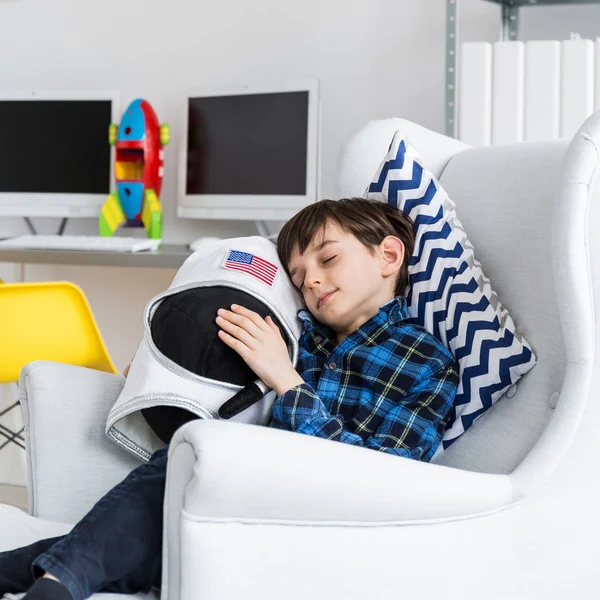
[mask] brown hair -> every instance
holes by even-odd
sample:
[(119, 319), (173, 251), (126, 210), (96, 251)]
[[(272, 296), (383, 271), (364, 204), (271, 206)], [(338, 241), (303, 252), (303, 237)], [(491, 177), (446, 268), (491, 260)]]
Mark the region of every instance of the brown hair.
[(372, 252), (374, 247), (380, 244), (389, 235), (397, 237), (403, 242), (405, 249), (404, 260), (396, 284), (395, 295), (404, 295), (408, 284), (408, 267), (414, 248), (415, 239), (413, 227), (413, 222), (407, 214), (382, 202), (358, 198), (346, 198), (339, 200), (321, 200), (304, 208), (284, 224), (277, 238), (277, 252), (286, 272), (289, 277), (289, 264), (292, 253), (297, 249), (302, 255), (312, 240), (326, 225), (328, 221), (334, 221), (345, 231), (353, 235)]

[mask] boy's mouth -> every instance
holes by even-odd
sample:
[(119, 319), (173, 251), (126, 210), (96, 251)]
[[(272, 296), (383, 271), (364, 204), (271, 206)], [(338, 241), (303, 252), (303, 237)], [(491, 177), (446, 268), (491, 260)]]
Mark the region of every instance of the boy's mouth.
[(317, 308), (319, 308), (324, 304), (328, 302), (331, 297), (337, 290), (333, 290), (333, 291), (328, 292), (319, 297), (318, 303), (317, 304)]

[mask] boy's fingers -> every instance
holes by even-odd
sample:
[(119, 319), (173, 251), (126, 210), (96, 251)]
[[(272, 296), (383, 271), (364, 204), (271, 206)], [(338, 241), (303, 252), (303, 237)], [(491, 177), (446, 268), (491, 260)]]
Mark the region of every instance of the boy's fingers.
[(218, 326), (224, 330), (231, 336), (242, 342), (247, 346), (252, 348), (253, 346), (254, 337), (246, 329), (235, 324), (228, 320), (221, 317), (217, 317), (216, 321)]
[(220, 309), (218, 312), (218, 317), (223, 318), (227, 322), (232, 323), (238, 326), (257, 338), (260, 336), (261, 328), (257, 327), (253, 321), (246, 317), (232, 312), (225, 309)]
[(265, 327), (265, 321), (260, 315), (255, 312), (238, 305), (232, 304), (230, 309), (236, 314), (241, 315), (247, 318), (253, 322), (257, 327), (263, 330), (268, 329), (268, 327)]
[(279, 331), (279, 329), (277, 325), (275, 323), (270, 315), (268, 315), (265, 320), (266, 320), (267, 324), (275, 331)]
[(234, 337), (222, 330), (218, 330), (218, 334), (220, 338), (225, 344), (233, 349), (234, 349), (243, 359), (249, 350), (249, 349), (246, 345)]

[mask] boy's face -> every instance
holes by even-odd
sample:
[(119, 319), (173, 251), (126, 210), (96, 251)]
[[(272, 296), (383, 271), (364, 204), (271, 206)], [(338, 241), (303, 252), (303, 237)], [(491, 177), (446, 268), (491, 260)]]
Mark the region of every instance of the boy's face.
[(378, 312), (379, 307), (393, 299), (397, 275), (402, 265), (404, 250), (402, 242), (397, 238), (389, 236), (371, 251), (352, 234), (345, 231), (336, 222), (329, 222), (311, 241), (303, 255), (296, 249), (290, 259), (289, 270), (293, 284), (301, 291), (308, 309), (316, 319), (332, 328), (338, 335), (338, 342), (357, 329)]

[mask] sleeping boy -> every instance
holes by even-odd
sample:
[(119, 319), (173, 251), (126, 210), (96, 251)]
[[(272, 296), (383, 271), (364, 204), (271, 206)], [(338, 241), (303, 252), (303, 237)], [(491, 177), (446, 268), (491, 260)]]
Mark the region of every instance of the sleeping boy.
[[(158, 308), (152, 321), (152, 342), (174, 362), (193, 373), (203, 372), (205, 359), (197, 361), (198, 347), (206, 337), (206, 321), (214, 321), (220, 347), (231, 352), (218, 363), (238, 366), (222, 368), (222, 377), (235, 370), (238, 386), (250, 385), (257, 379), (276, 394), (269, 413), (269, 426), (419, 460), (430, 460), (441, 440), (451, 410), (459, 378), (454, 358), (441, 342), (410, 320), (404, 296), (408, 281), (408, 267), (414, 244), (413, 224), (407, 216), (387, 205), (362, 199), (345, 199), (337, 201), (325, 200), (306, 207), (285, 224), (277, 239), (277, 251), (281, 264), (307, 309), (297, 313), (302, 327), (295, 365), (288, 332), (272, 311), (242, 295), (217, 298), (217, 306), (189, 294), (173, 296), (170, 307)], [(130, 594), (160, 588), (164, 499), (168, 444), (176, 428), (197, 415), (185, 410), (144, 416), (164, 445), (102, 498), (68, 535), (0, 554), (0, 593), (26, 591), (26, 599), (83, 600), (98, 591)]]

